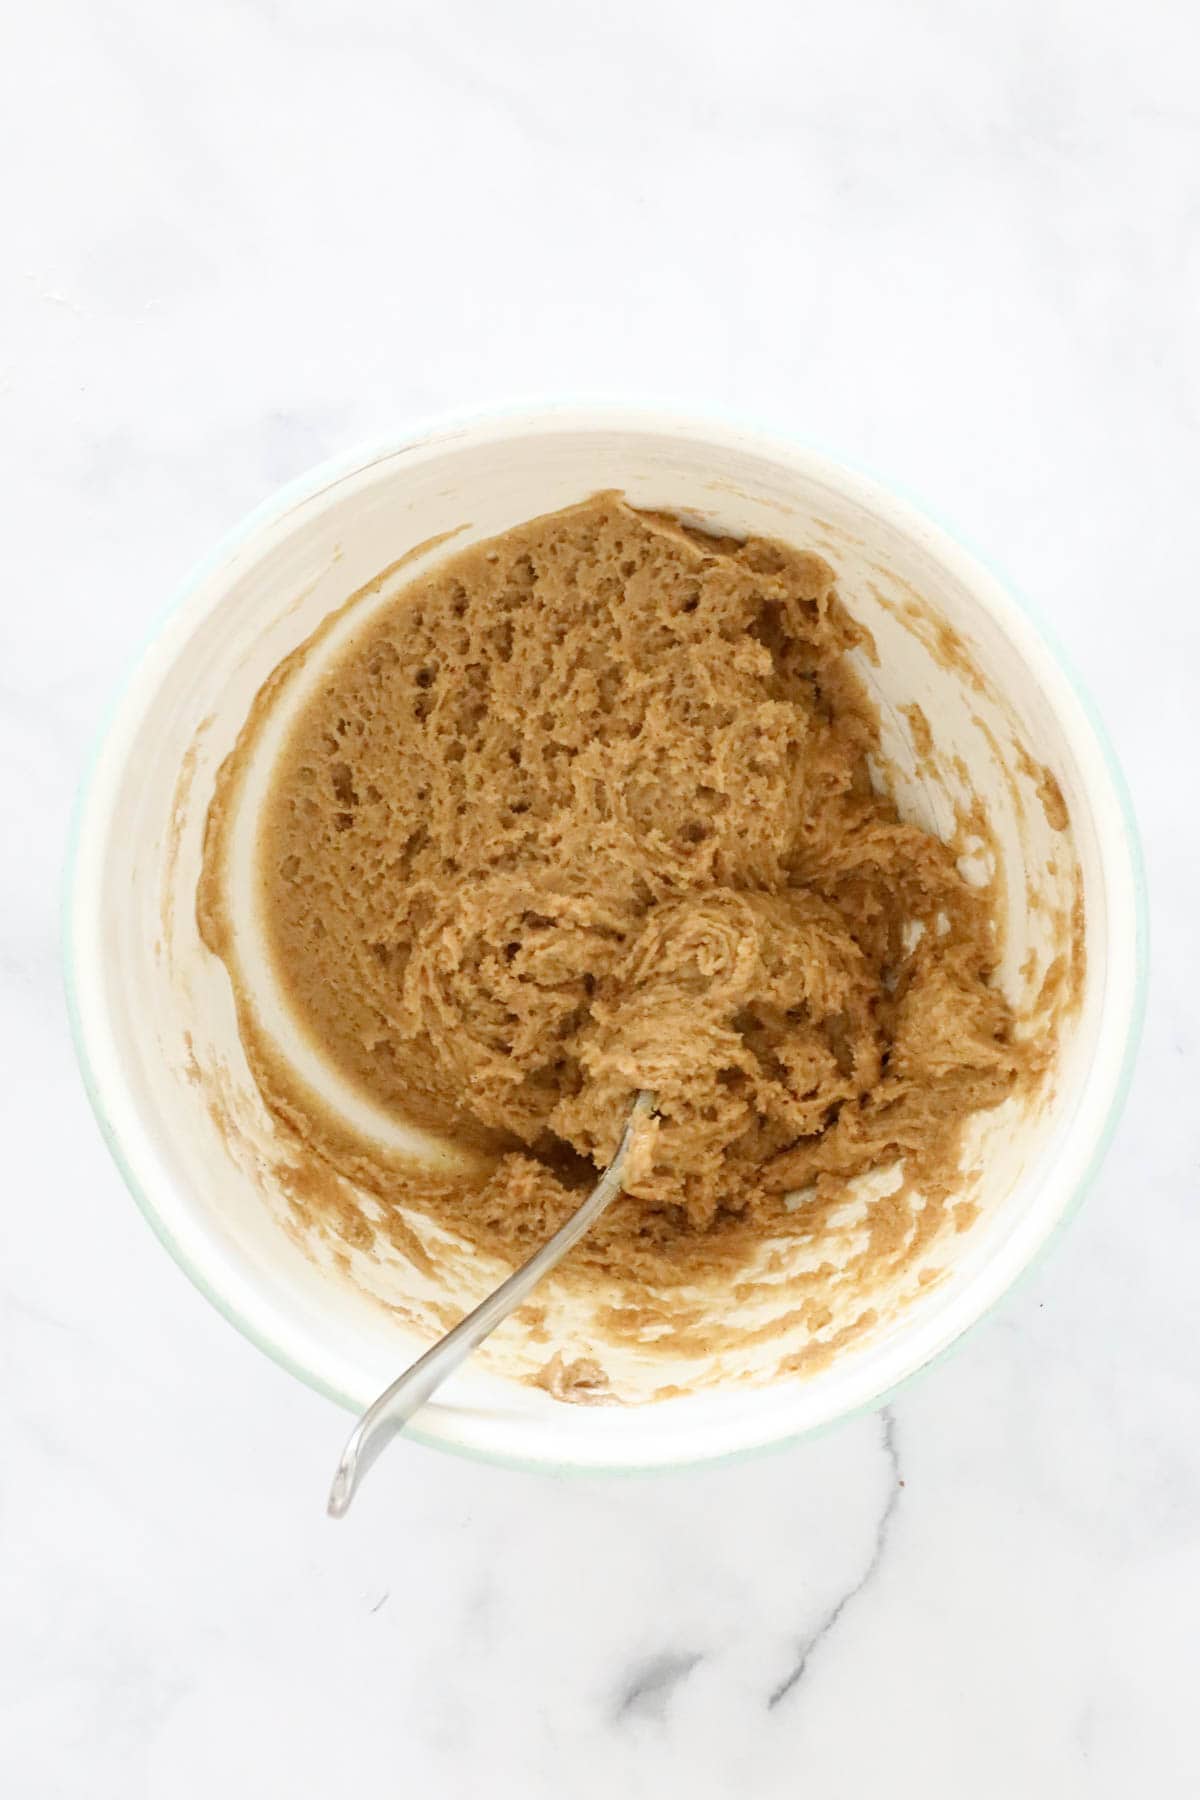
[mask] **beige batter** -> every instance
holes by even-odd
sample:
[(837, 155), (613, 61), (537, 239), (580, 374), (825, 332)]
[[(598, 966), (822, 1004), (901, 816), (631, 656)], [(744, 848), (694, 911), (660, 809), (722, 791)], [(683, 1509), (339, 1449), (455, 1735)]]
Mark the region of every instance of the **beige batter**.
[[(949, 845), (901, 819), (870, 779), (879, 726), (846, 652), (872, 646), (839, 602), (829, 563), (773, 542), (718, 539), (602, 495), (454, 557), (371, 616), (291, 728), (259, 826), (259, 869), (272, 955), (293, 1008), (329, 1060), (386, 1108), (480, 1151), (478, 1170), (439, 1178), (387, 1156), (320, 1109), (242, 1010), (246, 1050), (265, 1100), (318, 1160), (400, 1208), (415, 1206), (511, 1261), (528, 1254), (574, 1206), (614, 1148), (633, 1092), (653, 1088), (661, 1115), (636, 1179), (571, 1258), (575, 1276), (665, 1287), (737, 1267), (748, 1237), (815, 1232), (854, 1176), (897, 1163), (923, 1198), (923, 1241), (952, 1204), (964, 1120), (1043, 1074), (1050, 1042), (1021, 1033), (992, 978), (998, 941), (991, 890), (967, 886)], [(256, 734), (252, 717), (212, 802), (198, 908), (204, 940), (232, 963), (223, 881), (230, 793)], [(895, 1255), (911, 1224), (898, 1197), (876, 1203), (866, 1257)]]
[[(605, 494), (452, 558), (373, 614), (305, 707), (280, 758), (258, 832), (263, 909), (279, 974), (292, 1006), (329, 1059), (387, 1109), (480, 1150), (478, 1172), (438, 1179), (381, 1153), (315, 1106), (269, 1043), (245, 1030), (250, 1063), (268, 1104), (322, 1161), (399, 1207), (413, 1204), (515, 1262), (572, 1210), (614, 1148), (634, 1091), (653, 1089), (660, 1115), (638, 1178), (572, 1256), (577, 1278), (641, 1279), (656, 1289), (736, 1265), (747, 1234), (814, 1233), (854, 1176), (895, 1163), (924, 1197), (926, 1238), (953, 1201), (963, 1122), (1044, 1072), (1049, 1044), (1022, 1034), (997, 987), (992, 895), (959, 876), (955, 847), (902, 820), (869, 776), (879, 726), (846, 653), (869, 643), (839, 602), (827, 563), (774, 542), (715, 539)], [(223, 897), (228, 797), (253, 736), (253, 721), (221, 778), (210, 818), (198, 912), (205, 940), (232, 964)], [(877, 1206), (870, 1241), (880, 1255), (895, 1251), (901, 1210), (896, 1200)]]

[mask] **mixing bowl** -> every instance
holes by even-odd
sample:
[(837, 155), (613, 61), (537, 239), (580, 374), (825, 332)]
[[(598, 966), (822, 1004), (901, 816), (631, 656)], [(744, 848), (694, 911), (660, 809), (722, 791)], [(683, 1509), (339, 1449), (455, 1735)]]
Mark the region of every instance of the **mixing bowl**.
[[(188, 579), (117, 703), (80, 799), (66, 911), (68, 986), (79, 1054), (94, 1108), (127, 1183), (171, 1254), (230, 1321), (287, 1368), (351, 1408), (362, 1408), (428, 1340), (439, 1316), (473, 1303), (499, 1272), (483, 1259), (460, 1259), (457, 1291), (440, 1293), (427, 1261), (380, 1234), (340, 1238), (298, 1181), (245, 1064), (226, 968), (199, 942), (194, 897), (213, 782), (267, 676), (354, 592), (376, 584), (360, 605), (383, 604), (404, 581), (468, 544), (607, 488), (715, 531), (782, 538), (829, 558), (845, 603), (875, 640), (860, 669), (879, 707), (886, 771), (903, 813), (946, 835), (972, 796), (989, 824), (973, 851), (1000, 896), (1002, 985), (1017, 997), (1066, 954), (1074, 989), (1060, 1022), (1056, 1068), (1036, 1103), (978, 1115), (964, 1150), (964, 1229), (941, 1235), (920, 1268), (880, 1296), (869, 1320), (806, 1361), (803, 1327), (787, 1316), (787, 1268), (769, 1253), (716, 1305), (745, 1325), (740, 1349), (668, 1356), (655, 1344), (606, 1344), (601, 1304), (551, 1291), (537, 1333), (516, 1321), (424, 1411), (416, 1437), (525, 1464), (631, 1469), (712, 1459), (794, 1437), (869, 1406), (946, 1349), (1012, 1285), (1068, 1213), (1103, 1153), (1126, 1085), (1141, 1007), (1144, 913), (1133, 823), (1112, 754), (1076, 682), (1008, 590), (943, 531), (887, 490), (818, 456), (726, 424), (603, 408), (551, 408), (442, 425), (326, 467), (292, 484), (247, 519)], [(599, 1356), (627, 1401), (679, 1390), (645, 1405), (569, 1406), (529, 1380), (554, 1351)], [(258, 957), (250, 865), (254, 796), (269, 772), (266, 762), (246, 783), (240, 939), (270, 1027), (311, 1063)], [(415, 1219), (411, 1228), (432, 1247), (439, 1229)], [(361, 1101), (345, 1091), (332, 1097), (350, 1115)]]

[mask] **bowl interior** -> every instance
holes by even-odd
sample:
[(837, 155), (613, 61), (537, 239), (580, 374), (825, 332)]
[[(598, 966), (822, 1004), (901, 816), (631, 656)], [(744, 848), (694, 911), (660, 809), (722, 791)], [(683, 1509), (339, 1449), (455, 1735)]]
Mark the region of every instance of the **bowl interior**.
[[(213, 781), (267, 675), (336, 608), (390, 567), (373, 605), (441, 556), (603, 488), (621, 488), (634, 504), (680, 512), (713, 529), (778, 537), (821, 552), (836, 566), (842, 598), (875, 638), (879, 660), (860, 664), (879, 706), (884, 744), (901, 810), (946, 835), (971, 794), (983, 801), (989, 826), (976, 847), (981, 875), (997, 862), (1003, 915), (1001, 981), (1018, 1001), (1036, 986), (1069, 940), (1080, 959), (1078, 1005), (1063, 1022), (1055, 1077), (1035, 1105), (983, 1114), (971, 1134), (963, 1190), (980, 1208), (972, 1227), (934, 1244), (921, 1268), (881, 1296), (876, 1323), (803, 1378), (773, 1379), (793, 1343), (786, 1329), (757, 1331), (787, 1308), (765, 1259), (740, 1306), (747, 1326), (743, 1352), (667, 1362), (653, 1348), (605, 1347), (596, 1307), (551, 1293), (546, 1348), (512, 1322), (497, 1337), (489, 1360), (464, 1370), (423, 1416), (420, 1436), (513, 1459), (585, 1466), (649, 1466), (726, 1454), (813, 1428), (871, 1401), (944, 1348), (1015, 1278), (1064, 1212), (1098, 1147), (1119, 1083), (1136, 991), (1136, 899), (1121, 809), (1102, 753), (1076, 695), (1034, 631), (993, 580), (932, 526), (879, 490), (819, 460), (730, 433), (658, 421), (556, 415), (463, 428), (380, 454), (304, 489), (245, 530), (198, 575), (133, 678), (98, 760), (80, 823), (71, 925), (76, 1012), (94, 1100), (131, 1185), (180, 1262), (240, 1327), (307, 1380), (360, 1407), (416, 1352), (444, 1295), (392, 1246), (355, 1247), (309, 1225), (242, 1053), (226, 970), (199, 942), (193, 904)], [(567, 1407), (522, 1380), (560, 1344), (567, 1354), (600, 1353), (630, 1397), (668, 1381), (692, 1391), (650, 1406)], [(306, 1054), (273, 992), (258, 944), (248, 876), (255, 784), (267, 778), (272, 740), (266, 733), (238, 828), (245, 902), (238, 907), (239, 960), (261, 970), (260, 1003), (278, 1035)], [(466, 1263), (454, 1304), (473, 1304), (498, 1272)], [(1058, 829), (1042, 770), (1051, 771), (1070, 811), (1071, 831)], [(914, 736), (913, 705), (930, 724), (932, 747)]]

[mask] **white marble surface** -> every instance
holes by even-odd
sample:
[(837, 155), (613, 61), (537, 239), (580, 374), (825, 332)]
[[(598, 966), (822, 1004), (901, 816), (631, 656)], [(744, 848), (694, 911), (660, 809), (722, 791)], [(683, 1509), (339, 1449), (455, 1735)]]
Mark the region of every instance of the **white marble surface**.
[[(441, 1796), (910, 1796), (995, 1800), (1200, 1794), (1195, 1618), (1200, 1597), (1200, 1422), (1197, 1032), (1195, 718), (1200, 701), (1195, 500), (1200, 445), (1200, 116), (1195, 9), (1148, 0), (906, 4), (562, 7), (545, 0), (157, 5), (52, 0), (4, 13), (0, 161), (5, 170), (0, 395), (4, 565), (0, 722), (7, 855), (0, 904), (4, 1196), (0, 1219), (0, 1791), (14, 1800), (305, 1799), (344, 1791)], [(738, 1468), (627, 1483), (530, 1478), (407, 1450), (391, 1456), (344, 1527), (325, 1522), (320, 1503), (344, 1419), (247, 1346), (188, 1285), (145, 1228), (100, 1143), (75, 1073), (60, 994), (55, 912), (69, 802), (108, 693), (183, 569), (269, 488), (321, 458), (443, 407), (579, 391), (731, 407), (892, 477), (930, 503), (1042, 603), (1108, 717), (1140, 807), (1154, 900), (1155, 980), (1140, 1071), (1123, 1127), (1086, 1207), (1056, 1254), (950, 1361), (904, 1392), (890, 1413)]]

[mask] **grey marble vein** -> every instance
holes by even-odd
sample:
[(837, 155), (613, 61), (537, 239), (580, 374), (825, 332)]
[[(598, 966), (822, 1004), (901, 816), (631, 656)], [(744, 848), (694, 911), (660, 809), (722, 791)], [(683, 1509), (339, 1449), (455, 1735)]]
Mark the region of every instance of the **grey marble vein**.
[(665, 1651), (645, 1659), (636, 1666), (623, 1684), (613, 1710), (613, 1719), (619, 1721), (639, 1716), (662, 1721), (675, 1691), (702, 1659), (702, 1653)]
[(768, 1711), (775, 1710), (802, 1681), (814, 1653), (836, 1627), (848, 1607), (872, 1582), (882, 1562), (902, 1485), (899, 1457), (895, 1439), (895, 1418), (889, 1407), (879, 1413), (883, 1426), (882, 1445), (890, 1466), (890, 1480), (885, 1504), (877, 1525), (871, 1555), (864, 1571), (826, 1613), (814, 1631), (802, 1642), (795, 1662), (790, 1670), (771, 1692), (767, 1700)]

